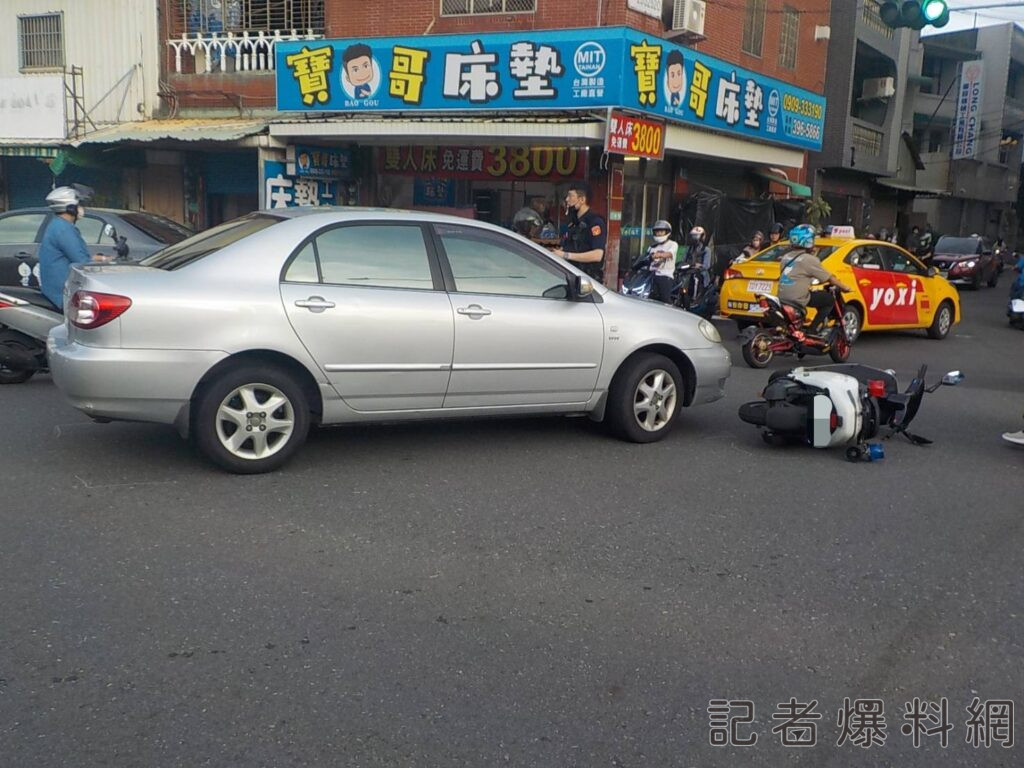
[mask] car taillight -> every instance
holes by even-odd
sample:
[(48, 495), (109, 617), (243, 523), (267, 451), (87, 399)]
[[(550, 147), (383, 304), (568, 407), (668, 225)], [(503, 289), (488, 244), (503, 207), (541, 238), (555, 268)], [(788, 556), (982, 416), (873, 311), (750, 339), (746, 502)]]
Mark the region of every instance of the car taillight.
[(71, 323), (77, 327), (85, 329), (94, 329), (108, 323), (122, 314), (132, 305), (131, 299), (124, 296), (87, 291), (77, 291), (71, 298), (68, 317)]
[(727, 268), (724, 273), (724, 279), (733, 279), (742, 278), (743, 274), (739, 270), (731, 268)]

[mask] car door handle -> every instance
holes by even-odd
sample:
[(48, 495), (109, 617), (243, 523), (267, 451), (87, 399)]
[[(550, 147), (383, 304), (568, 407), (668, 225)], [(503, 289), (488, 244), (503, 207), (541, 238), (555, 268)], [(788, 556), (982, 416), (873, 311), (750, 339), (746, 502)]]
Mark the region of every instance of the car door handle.
[(463, 315), (467, 315), (475, 319), (483, 316), (492, 315), (491, 310), (482, 307), (476, 304), (469, 305), (471, 306), (457, 308), (457, 312)]
[(312, 296), (307, 299), (294, 301), (295, 306), (308, 309), (312, 312), (318, 313), (330, 308), (334, 308), (336, 304), (319, 296)]
[(15, 253), (16, 258), (27, 258), (31, 257), (31, 253), (27, 251), (20, 251)]

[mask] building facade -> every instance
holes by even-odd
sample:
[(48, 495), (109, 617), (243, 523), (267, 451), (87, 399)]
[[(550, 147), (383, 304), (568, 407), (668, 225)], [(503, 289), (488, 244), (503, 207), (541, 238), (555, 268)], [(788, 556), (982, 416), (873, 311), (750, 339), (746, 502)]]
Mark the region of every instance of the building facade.
[[(799, 216), (799, 200), (808, 195), (807, 155), (821, 144), (830, 17), (827, 1), (739, 0), (735, 3), (665, 3), (649, 0), (585, 0), (570, 7), (550, 0), (384, 0), (374, 4), (340, 0), (153, 0), (144, 19), (156, 48), (143, 67), (159, 70), (139, 122), (97, 125), (67, 140), (79, 152), (130, 155), (139, 166), (136, 185), (122, 184), (121, 204), (154, 210), (200, 229), (259, 206), (290, 204), (361, 204), (440, 208), (506, 225), (532, 195), (546, 197), (555, 226), (564, 220), (559, 202), (568, 182), (578, 179), (591, 184), (596, 208), (608, 214), (610, 271), (642, 252), (652, 221), (666, 217), (684, 228), (707, 213), (685, 205), (701, 192), (763, 204), (775, 198), (791, 201), (791, 214)], [(445, 40), (455, 48), (432, 47), (435, 63), (458, 51), (524, 43), (559, 52), (558, 99), (545, 104), (539, 97), (526, 108), (486, 107), (446, 97), (441, 108), (372, 109), (371, 98), (349, 98), (356, 105), (281, 103), (281, 94), (297, 75), (284, 56), (327, 47), (337, 56), (327, 77), (336, 89), (343, 86), (342, 57), (349, 46), (360, 41), (377, 50), (383, 37), (398, 48)], [(605, 150), (612, 105), (661, 121), (663, 142), (653, 157)], [(603, 78), (580, 44), (568, 51), (556, 29), (609, 41), (602, 50), (611, 51), (607, 86), (629, 102), (618, 104), (593, 96)], [(671, 110), (668, 63), (681, 60), (681, 98)], [(503, 62), (503, 89), (510, 85), (519, 63)]]
[(865, 0), (861, 3), (833, 3), (826, 94), (830, 108), (827, 115), (823, 151), (810, 158), (815, 190), (832, 207), (832, 223), (853, 225), (861, 233), (891, 231), (899, 225), (906, 198), (900, 188), (913, 182), (900, 182), (900, 163), (904, 164), (917, 82), (912, 64), (918, 33), (907, 29), (891, 29), (881, 21), (879, 0)]
[(1018, 224), (1016, 206), (1019, 194), (1022, 141), (1024, 134), (1024, 32), (1013, 23), (924, 37), (921, 41), (921, 80), (914, 98), (913, 131), (922, 162), (913, 179), (917, 193), (912, 208), (917, 223), (929, 222), (939, 233), (958, 235), (976, 234), (1016, 242)]

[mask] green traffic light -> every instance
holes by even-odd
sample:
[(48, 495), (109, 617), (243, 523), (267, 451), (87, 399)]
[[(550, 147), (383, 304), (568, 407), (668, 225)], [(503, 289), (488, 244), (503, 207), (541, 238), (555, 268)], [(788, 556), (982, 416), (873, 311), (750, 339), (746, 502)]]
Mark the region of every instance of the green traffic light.
[(943, 0), (926, 0), (922, 5), (922, 12), (925, 19), (928, 23), (935, 22), (947, 12), (947, 3)]

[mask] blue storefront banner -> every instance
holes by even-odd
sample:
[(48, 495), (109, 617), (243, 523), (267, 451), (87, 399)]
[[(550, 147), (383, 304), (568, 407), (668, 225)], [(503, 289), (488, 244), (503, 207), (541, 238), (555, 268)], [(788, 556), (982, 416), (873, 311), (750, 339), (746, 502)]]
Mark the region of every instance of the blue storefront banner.
[(813, 150), (821, 150), (826, 102), (822, 96), (626, 27), (605, 27), (564, 30), (466, 35), (278, 42), (276, 49), (277, 106), (279, 111), (318, 111), (352, 113), (485, 110), (584, 110), (619, 107), (739, 136)]

